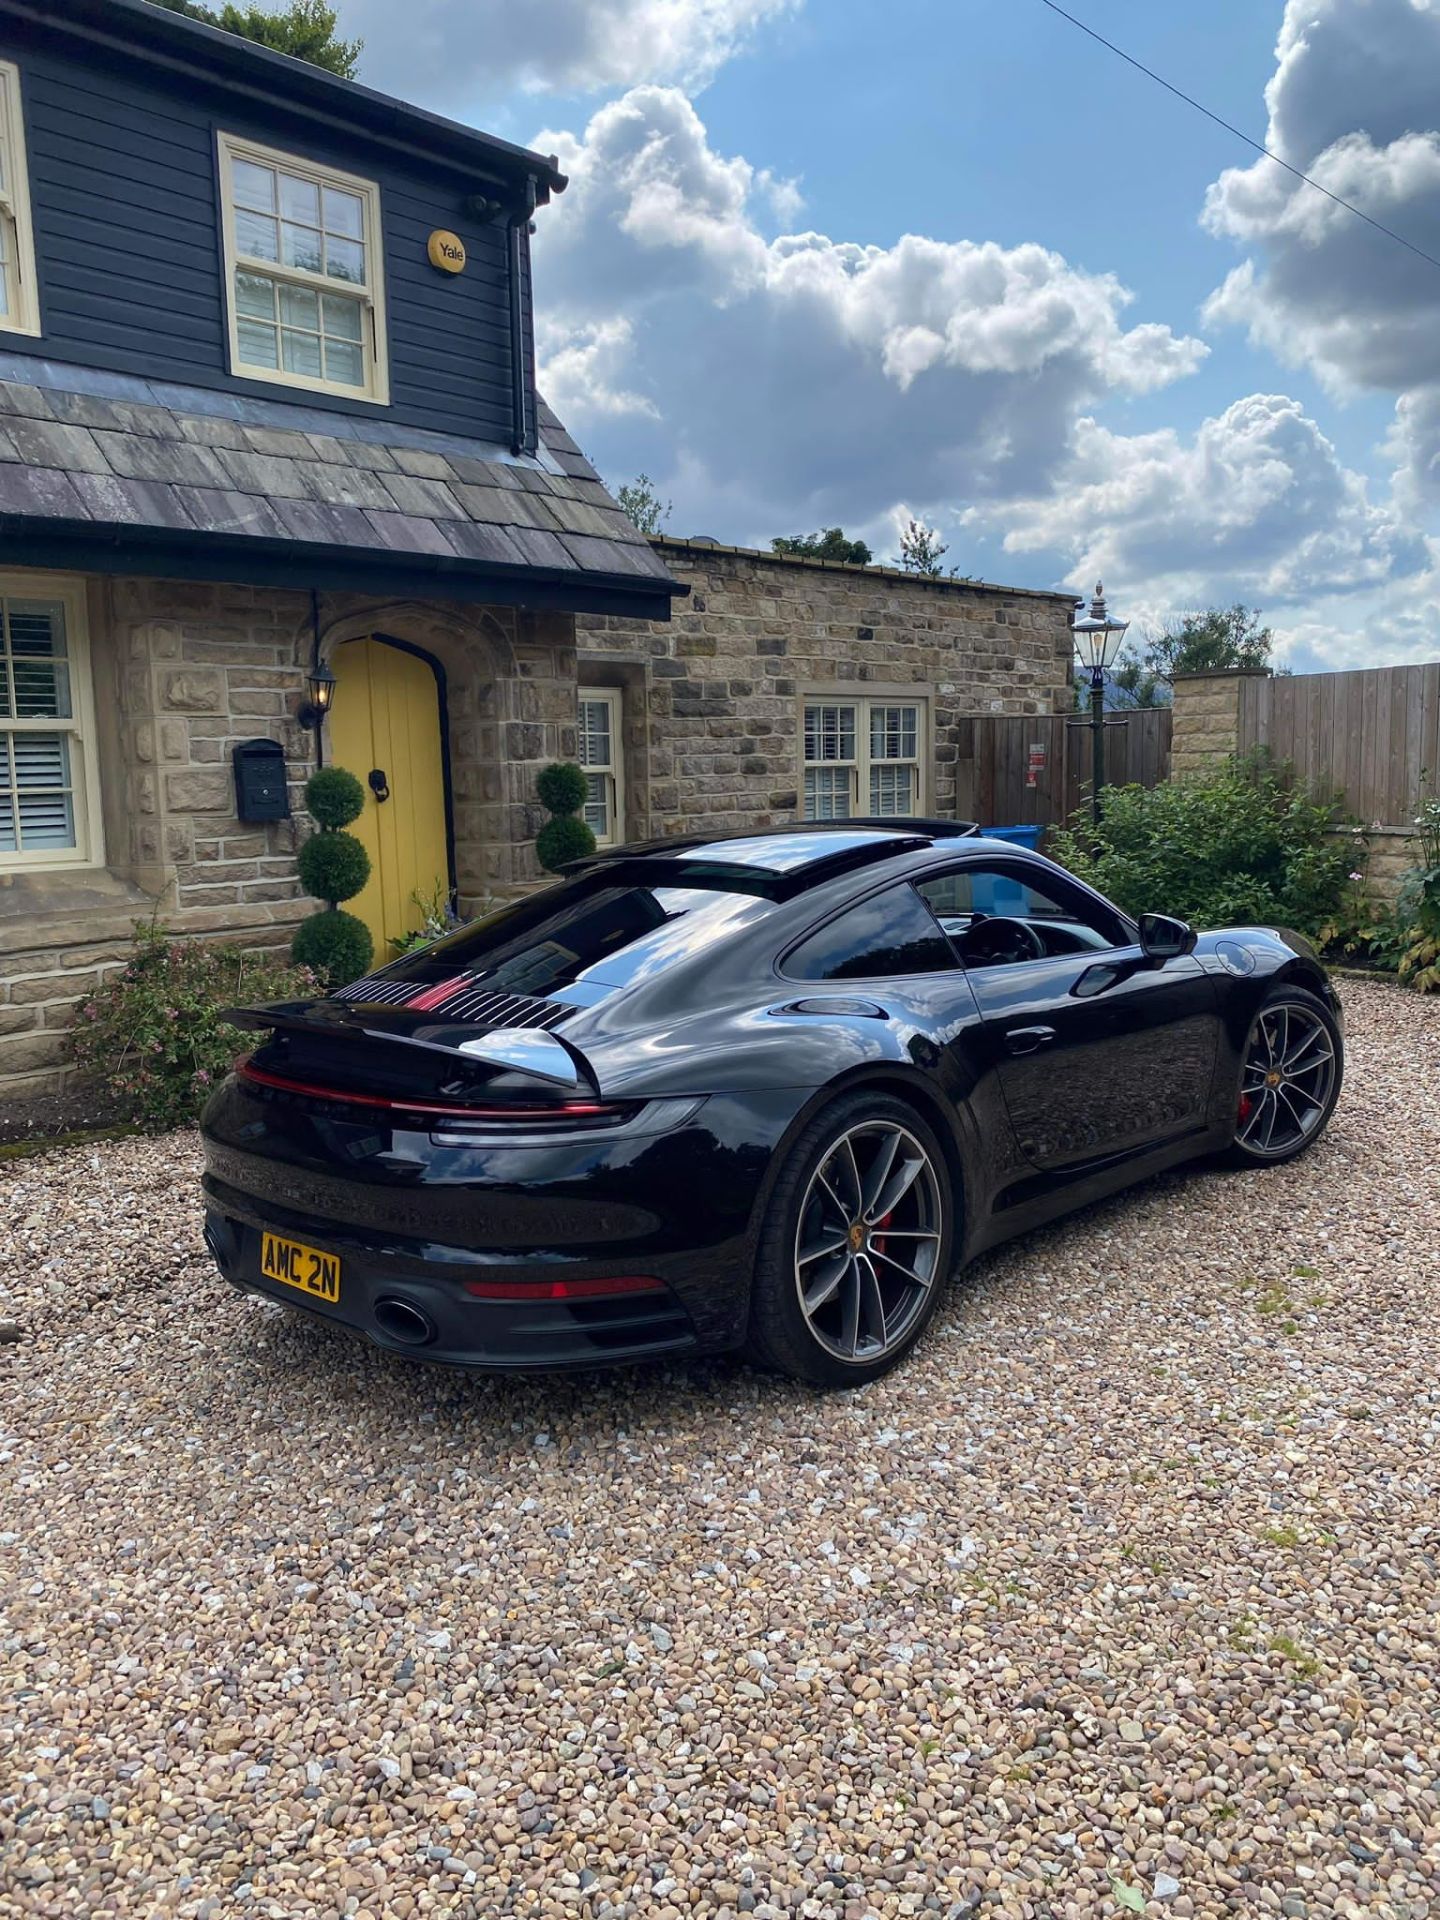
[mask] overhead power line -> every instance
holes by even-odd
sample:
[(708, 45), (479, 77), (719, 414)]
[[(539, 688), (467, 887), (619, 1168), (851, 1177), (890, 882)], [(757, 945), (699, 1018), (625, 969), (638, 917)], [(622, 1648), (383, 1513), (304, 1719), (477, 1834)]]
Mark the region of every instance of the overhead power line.
[(1341, 196), (1333, 192), (1188, 94), (1058, 4), (1056, 0), (1040, 0), (1042, 4), (1177, 98), (1267, 159), (1377, 231), (1436, 268), (1440, 268), (1440, 260)]

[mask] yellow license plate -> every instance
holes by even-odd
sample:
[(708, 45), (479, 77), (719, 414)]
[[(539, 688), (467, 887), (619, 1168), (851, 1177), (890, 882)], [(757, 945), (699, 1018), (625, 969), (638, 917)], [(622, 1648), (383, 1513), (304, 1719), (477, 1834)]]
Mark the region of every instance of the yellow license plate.
[(331, 1304), (339, 1303), (341, 1262), (338, 1256), (265, 1232), (262, 1238), (262, 1276), (280, 1282)]

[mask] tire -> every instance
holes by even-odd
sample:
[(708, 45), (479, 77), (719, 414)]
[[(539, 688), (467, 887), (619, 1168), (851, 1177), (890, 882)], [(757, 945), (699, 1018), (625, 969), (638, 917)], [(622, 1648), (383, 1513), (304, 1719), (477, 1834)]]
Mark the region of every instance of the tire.
[(1286, 1164), (1310, 1149), (1327, 1128), (1343, 1084), (1344, 1064), (1343, 1038), (1331, 1010), (1317, 994), (1296, 984), (1273, 987), (1262, 1002), (1247, 1038), (1240, 1080), (1236, 1137), (1223, 1157), (1229, 1165), (1248, 1169)]
[(901, 1099), (859, 1090), (839, 1098), (812, 1119), (791, 1147), (772, 1192), (758, 1250), (751, 1305), (748, 1351), (754, 1361), (792, 1378), (824, 1388), (860, 1386), (891, 1371), (915, 1345), (933, 1315), (951, 1270), (958, 1209), (946, 1158), (932, 1127)]

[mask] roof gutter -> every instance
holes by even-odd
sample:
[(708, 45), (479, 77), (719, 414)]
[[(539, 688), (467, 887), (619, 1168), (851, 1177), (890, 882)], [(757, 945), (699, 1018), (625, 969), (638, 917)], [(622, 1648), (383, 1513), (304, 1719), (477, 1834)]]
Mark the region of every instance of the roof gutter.
[(537, 184), (532, 174), (525, 179), (520, 207), (507, 215), (508, 286), (511, 353), (512, 424), (511, 453), (517, 455), (535, 452), (537, 441), (527, 402), (529, 385), (523, 310), (522, 270), (523, 260), (522, 232), (528, 229), (537, 201)]
[(647, 574), (476, 564), (456, 556), (327, 545), (263, 537), (0, 515), (0, 564), (66, 571), (332, 592), (365, 592), (384, 597), (419, 597), (577, 612), (610, 613), (651, 620), (668, 621), (671, 599), (691, 592), (683, 583)]

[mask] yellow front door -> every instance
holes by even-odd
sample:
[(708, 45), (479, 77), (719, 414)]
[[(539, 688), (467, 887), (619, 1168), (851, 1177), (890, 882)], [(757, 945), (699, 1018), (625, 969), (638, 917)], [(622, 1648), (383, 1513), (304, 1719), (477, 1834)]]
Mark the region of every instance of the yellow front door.
[(341, 644), (330, 661), (337, 683), (327, 728), (330, 762), (355, 774), (365, 789), (365, 810), (349, 830), (363, 842), (371, 859), (370, 881), (359, 896), (343, 904), (366, 923), (374, 937), (376, 966), (395, 957), (394, 940), (422, 927), (425, 905), (449, 893), (449, 860), (439, 690), (434, 670), (425, 658), (371, 637)]

